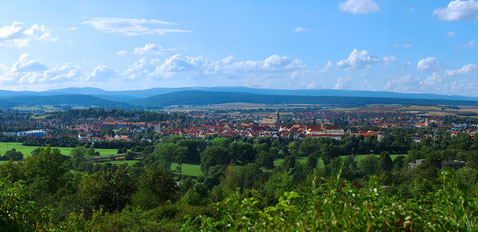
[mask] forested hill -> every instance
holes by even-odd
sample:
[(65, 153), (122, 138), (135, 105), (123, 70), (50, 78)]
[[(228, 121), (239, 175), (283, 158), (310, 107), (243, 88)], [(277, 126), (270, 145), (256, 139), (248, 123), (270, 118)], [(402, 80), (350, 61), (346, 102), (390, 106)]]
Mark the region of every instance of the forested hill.
[(127, 108), (129, 107), (127, 103), (111, 101), (88, 95), (57, 95), (53, 96), (26, 96), (12, 97), (0, 98), (0, 108), (9, 108), (17, 106), (23, 106), (46, 105), (59, 105), (82, 106), (92, 106), (112, 108)]
[(350, 105), (383, 104), (433, 104), (456, 105), (467, 105), (478, 106), (478, 101), (452, 100), (430, 99), (411, 99), (389, 98), (363, 97), (349, 97), (327, 96), (307, 96), (285, 95), (272, 95), (230, 92), (191, 91), (181, 91), (177, 92), (164, 94), (129, 102), (133, 105), (156, 108), (173, 105), (203, 105), (229, 103), (247, 103), (270, 104), (327, 104)]
[(348, 106), (361, 106), (369, 104), (409, 104), (432, 105), (455, 105), (478, 106), (478, 101), (460, 100), (426, 99), (392, 98), (368, 97), (321, 96), (281, 95), (260, 94), (236, 92), (203, 91), (189, 90), (156, 95), (151, 97), (135, 99), (127, 98), (123, 96), (103, 98), (99, 96), (84, 94), (66, 94), (46, 96), (20, 96), (0, 97), (0, 108), (5, 109), (20, 106), (56, 105), (71, 106), (100, 107), (122, 109), (146, 109), (159, 108), (177, 105), (189, 105), (196, 106), (229, 103), (237, 103), (274, 104), (318, 104)]

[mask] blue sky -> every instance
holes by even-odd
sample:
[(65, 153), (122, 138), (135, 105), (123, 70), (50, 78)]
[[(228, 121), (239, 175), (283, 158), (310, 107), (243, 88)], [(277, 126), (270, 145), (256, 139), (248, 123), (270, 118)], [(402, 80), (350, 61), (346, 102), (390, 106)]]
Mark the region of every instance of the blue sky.
[(143, 89), (159, 87), (210, 86), (240, 86), (285, 89), (333, 89), (374, 90), (419, 93), (457, 94), (478, 97), (478, 52), (475, 43), (478, 39), (478, 0), (441, 0), (427, 1), (395, 0), (247, 1), (140, 1), (20, 1), (3, 2), (0, 11), (0, 89), (17, 90), (42, 90), (69, 87), (98, 87), (108, 90)]

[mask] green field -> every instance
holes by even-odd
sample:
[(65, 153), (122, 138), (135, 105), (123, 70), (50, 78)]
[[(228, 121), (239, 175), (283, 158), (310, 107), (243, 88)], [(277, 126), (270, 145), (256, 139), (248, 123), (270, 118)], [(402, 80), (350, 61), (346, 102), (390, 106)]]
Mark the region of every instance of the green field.
[[(202, 175), (202, 172), (199, 164), (183, 164), (182, 167), (182, 174), (194, 177), (198, 177)], [(173, 174), (178, 174), (180, 173), (176, 171), (177, 163), (172, 163), (171, 168), (171, 172), (172, 170)]]
[[(12, 142), (0, 142), (0, 154), (3, 155), (8, 151), (14, 149), (15, 149), (23, 154), (25, 158), (30, 156), (32, 151), (38, 148), (37, 146), (24, 146), (20, 143)], [(115, 154), (117, 153), (117, 149), (96, 149), (94, 150), (100, 152), (101, 157), (102, 156)], [(68, 147), (59, 147), (60, 152), (64, 155), (70, 155), (70, 151), (74, 148)]]

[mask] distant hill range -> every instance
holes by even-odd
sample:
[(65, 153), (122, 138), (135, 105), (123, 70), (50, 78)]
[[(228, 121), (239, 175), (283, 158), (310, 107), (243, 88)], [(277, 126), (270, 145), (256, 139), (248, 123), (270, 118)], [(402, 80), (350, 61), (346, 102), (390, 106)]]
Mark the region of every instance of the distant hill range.
[(377, 91), (332, 90), (328, 89), (314, 90), (294, 90), (260, 89), (241, 87), (193, 87), (189, 88), (158, 88), (143, 90), (107, 91), (96, 88), (70, 88), (45, 91), (41, 92), (25, 91), (12, 91), (0, 90), (0, 108), (10, 108), (25, 105), (68, 105), (91, 106), (114, 108), (159, 108), (172, 105), (203, 105), (229, 103), (287, 104), (326, 104), (349, 105), (384, 104), (423, 104), (446, 105), (478, 105), (478, 97), (470, 97), (455, 95), (417, 94), (413, 94)]

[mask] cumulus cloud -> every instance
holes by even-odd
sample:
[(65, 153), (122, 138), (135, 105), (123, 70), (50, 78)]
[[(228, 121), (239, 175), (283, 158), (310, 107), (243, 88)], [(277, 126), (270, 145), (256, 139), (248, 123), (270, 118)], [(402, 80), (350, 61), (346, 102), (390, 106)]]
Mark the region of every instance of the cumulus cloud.
[(159, 59), (149, 59), (149, 60), (145, 57), (143, 57), (127, 68), (123, 73), (123, 74), (127, 79), (134, 80), (138, 79), (145, 78), (153, 77), (157, 71), (158, 71), (161, 64)]
[(461, 47), (465, 49), (468, 48), (473, 48), (475, 44), (475, 42), (476, 41), (472, 40), (470, 41), (464, 45)]
[(389, 80), (384, 87), (385, 91), (386, 90), (401, 92), (409, 92), (415, 90), (417, 86), (418, 86), (420, 81), (418, 78), (409, 74), (407, 75), (401, 76), (397, 78)]
[(421, 71), (432, 72), (437, 71), (441, 69), (442, 65), (435, 57), (428, 57), (420, 60), (417, 64), (417, 70)]
[(446, 70), (445, 73), (446, 75), (451, 76), (462, 76), (467, 75), (474, 76), (478, 76), (478, 65), (472, 64), (466, 64), (468, 65), (464, 65), (462, 68), (454, 70)]
[(117, 55), (120, 56), (124, 56), (128, 54), (129, 52), (125, 50), (121, 50), (117, 52)]
[(212, 75), (222, 75), (230, 77), (247, 75), (253, 73), (291, 73), (296, 70), (305, 67), (301, 60), (284, 56), (274, 55), (270, 56), (263, 60), (255, 61), (251, 60), (243, 61), (236, 61), (232, 55), (220, 60), (210, 60), (202, 56), (194, 57), (187, 56), (185, 57), (180, 54), (176, 54), (166, 59), (162, 62), (158, 59), (148, 59), (145, 57), (141, 58), (127, 69), (124, 74), (128, 79), (151, 78), (159, 77), (164, 78), (168, 78), (179, 75), (193, 77), (202, 77)]
[(348, 12), (354, 14), (365, 14), (370, 13), (377, 12), (381, 10), (378, 4), (377, 4), (372, 0), (347, 0), (347, 1), (339, 3), (339, 9), (344, 12)]
[(117, 76), (117, 70), (111, 68), (105, 65), (99, 65), (97, 66), (96, 66), (88, 77), (88, 80), (91, 81), (102, 81), (109, 80)]
[(13, 22), (12, 25), (6, 26), (0, 28), (0, 45), (16, 47), (24, 47), (29, 45), (33, 41), (53, 41), (57, 39), (50, 36), (49, 30), (46, 29), (44, 25), (32, 25), (31, 27), (27, 27), (21, 22)]
[(62, 66), (58, 67), (49, 68), (44, 64), (41, 61), (32, 59), (28, 54), (22, 54), (19, 58), (17, 62), (15, 62), (11, 68), (7, 68), (4, 73), (0, 75), (0, 83), (5, 84), (17, 84), (15, 83), (24, 84), (51, 83), (57, 83), (67, 81), (71, 81), (80, 79), (83, 75), (83, 72), (80, 67), (70, 64), (66, 64)]
[(163, 35), (167, 33), (182, 32), (192, 32), (189, 30), (170, 28), (164, 28), (167, 26), (177, 25), (177, 24), (165, 21), (162, 21), (154, 19), (138, 19), (118, 18), (98, 17), (81, 23), (93, 26), (95, 30), (108, 33), (115, 33), (120, 34), (126, 36), (139, 36), (157, 34)]
[(349, 84), (351, 80), (351, 79), (350, 75), (345, 76), (347, 77), (340, 77), (338, 78), (336, 83), (334, 87), (334, 89), (342, 89), (347, 88), (347, 87)]
[(439, 20), (446, 21), (462, 21), (467, 20), (474, 21), (478, 20), (478, 0), (461, 1), (463, 0), (455, 0), (450, 2), (446, 8), (439, 8), (434, 10), (433, 14), (438, 17)]
[(167, 52), (175, 51), (177, 49), (171, 48), (164, 48), (161, 46), (157, 44), (153, 43), (149, 43), (142, 47), (138, 47), (134, 49), (130, 52), (125, 50), (118, 51), (117, 54), (118, 56), (122, 56), (130, 54), (139, 55), (145, 55), (149, 54), (154, 55), (159, 55), (164, 53)]
[(161, 46), (154, 43), (149, 43), (151, 44), (147, 44), (143, 47), (139, 47), (134, 49), (133, 52), (135, 55), (152, 54), (158, 55), (168, 51), (175, 51), (175, 49), (171, 48), (166, 49)]
[(40, 61), (38, 60), (33, 60), (31, 59), (29, 54), (26, 53), (21, 55), (18, 61), (14, 64), (12, 68), (12, 72), (34, 72), (43, 71), (47, 69), (47, 66)]
[(339, 61), (337, 64), (338, 67), (349, 70), (362, 70), (367, 69), (371, 67), (376, 64), (382, 63), (384, 64), (388, 64), (396, 60), (397, 58), (392, 56), (388, 56), (383, 58), (370, 54), (370, 52), (366, 50), (362, 50), (352, 49), (354, 50), (350, 53), (348, 58), (344, 60)]

